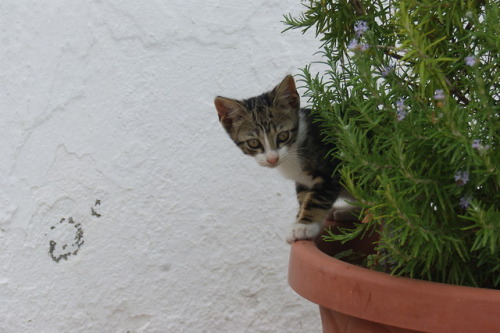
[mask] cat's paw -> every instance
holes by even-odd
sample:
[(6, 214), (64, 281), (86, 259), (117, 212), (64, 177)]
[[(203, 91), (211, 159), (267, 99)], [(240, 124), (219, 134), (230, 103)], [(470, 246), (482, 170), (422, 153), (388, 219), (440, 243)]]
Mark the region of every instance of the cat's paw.
[(292, 225), (289, 231), (287, 236), (286, 241), (290, 244), (298, 240), (308, 240), (312, 239), (317, 236), (320, 232), (321, 228), (321, 223), (310, 223), (306, 224), (297, 222)]

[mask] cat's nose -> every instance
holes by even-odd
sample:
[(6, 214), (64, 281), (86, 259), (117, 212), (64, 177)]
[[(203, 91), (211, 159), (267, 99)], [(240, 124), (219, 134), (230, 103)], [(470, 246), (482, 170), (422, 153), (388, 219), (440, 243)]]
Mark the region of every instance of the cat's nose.
[(271, 157), (267, 157), (266, 160), (270, 165), (274, 165), (275, 164), (279, 161), (279, 157), (277, 156), (269, 156)]

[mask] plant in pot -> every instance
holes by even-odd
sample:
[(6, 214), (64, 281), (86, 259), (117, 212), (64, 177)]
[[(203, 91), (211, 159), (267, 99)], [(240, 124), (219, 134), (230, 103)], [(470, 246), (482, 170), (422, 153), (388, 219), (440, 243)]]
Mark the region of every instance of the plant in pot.
[[(357, 200), (361, 222), (333, 228), (319, 240), (321, 249), (329, 248), (324, 241), (332, 242), (331, 252), (356, 254), (360, 237), (368, 239), (373, 249), (364, 248), (366, 269), (328, 258), (311, 242), (296, 242), (292, 248), (289, 280), (293, 288), (301, 294), (320, 304), (325, 332), (394, 332), (397, 326), (405, 332), (500, 332), (500, 156), (498, 146), (500, 127), (499, 57), (500, 11), (497, 1), (481, 0), (457, 1), (421, 0), (312, 0), (304, 2), (305, 10), (300, 16), (284, 16), (289, 29), (313, 29), (322, 42), (321, 52), (326, 70), (320, 74), (313, 73), (310, 65), (303, 69), (302, 79), (313, 110), (324, 131), (325, 139), (335, 143), (337, 148), (331, 155), (341, 161), (338, 171), (345, 186)], [(305, 295), (319, 286), (320, 296)], [(317, 268), (312, 267), (315, 254), (321, 258)], [(312, 271), (319, 273), (320, 281), (312, 282)], [(373, 291), (370, 287), (380, 287), (382, 291)], [(328, 262), (336, 268), (327, 268)], [(381, 304), (381, 313), (375, 310)]]

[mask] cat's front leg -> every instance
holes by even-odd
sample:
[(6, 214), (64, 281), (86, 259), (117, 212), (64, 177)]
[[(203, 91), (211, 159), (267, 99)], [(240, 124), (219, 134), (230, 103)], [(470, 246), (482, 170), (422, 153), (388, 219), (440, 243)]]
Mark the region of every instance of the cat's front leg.
[(320, 188), (309, 189), (299, 184), (297, 186), (297, 196), (300, 206), (296, 221), (290, 229), (286, 240), (290, 244), (297, 240), (313, 239), (320, 233), (322, 223), (328, 215), (337, 196), (337, 191), (333, 191), (330, 189)]

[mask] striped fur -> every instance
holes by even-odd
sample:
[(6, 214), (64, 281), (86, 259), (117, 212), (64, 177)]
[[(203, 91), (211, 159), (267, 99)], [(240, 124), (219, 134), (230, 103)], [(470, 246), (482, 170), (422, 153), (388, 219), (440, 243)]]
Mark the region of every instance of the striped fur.
[(221, 97), (217, 97), (214, 102), (222, 125), (231, 138), (244, 154), (254, 157), (261, 166), (279, 169), (282, 175), (295, 181), (299, 209), (296, 221), (293, 225), (287, 237), (289, 243), (301, 239), (311, 239), (319, 233), (321, 224), (332, 208), (332, 204), (336, 201), (343, 190), (334, 171), (336, 165), (335, 161), (325, 158), (328, 152), (335, 147), (323, 142), (317, 123), (313, 122), (313, 118), (309, 109), (300, 108), (300, 99), (292, 76), (287, 76), (282, 83), (272, 90), (259, 96), (243, 100), (238, 100)]

